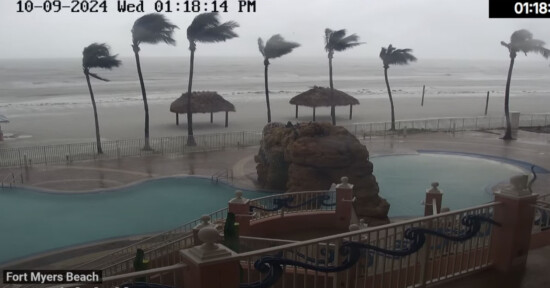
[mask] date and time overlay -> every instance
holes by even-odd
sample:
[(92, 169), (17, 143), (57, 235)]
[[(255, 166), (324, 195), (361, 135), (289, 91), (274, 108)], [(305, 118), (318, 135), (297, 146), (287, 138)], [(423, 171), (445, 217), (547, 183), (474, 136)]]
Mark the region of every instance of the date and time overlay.
[(178, 13), (229, 12), (252, 13), (257, 11), (257, 0), (159, 0), (19, 0), (15, 2), (16, 13), (58, 13), (62, 12), (77, 13), (105, 13), (109, 12), (128, 13), (150, 13), (154, 12), (161, 13)]
[[(19, 0), (14, 2), (14, 8), (17, 13), (58, 13), (62, 12), (77, 13), (105, 13), (109, 12), (128, 13), (183, 13), (224, 12), (253, 13), (257, 11), (260, 0), (149, 0)], [(550, 18), (550, 0), (524, 1), (502, 0), (487, 0), (489, 7), (489, 18)]]

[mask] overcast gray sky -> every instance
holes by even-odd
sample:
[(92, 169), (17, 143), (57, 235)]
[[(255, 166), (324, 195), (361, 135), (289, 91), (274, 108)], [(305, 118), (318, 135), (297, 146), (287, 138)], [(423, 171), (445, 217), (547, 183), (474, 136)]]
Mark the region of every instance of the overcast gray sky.
[[(197, 55), (242, 56), (259, 56), (256, 39), (261, 36), (265, 39), (276, 33), (282, 34), (285, 38), (303, 44), (290, 57), (296, 57), (324, 55), (323, 40), (324, 28), (339, 29), (346, 28), (349, 33), (357, 33), (366, 45), (340, 53), (336, 57), (377, 57), (381, 47), (390, 44), (402, 48), (413, 48), (417, 58), (501, 59), (507, 56), (505, 49), (499, 45), (501, 40), (507, 40), (513, 31), (523, 28), (530, 30), (539, 39), (550, 42), (550, 19), (488, 19), (488, 0), (256, 0), (257, 13), (238, 13), (238, 0), (227, 0), (229, 13), (220, 13), (222, 21), (235, 20), (242, 26), (236, 30), (241, 37), (218, 44), (198, 44)], [(16, 0), (0, 0), (0, 58), (34, 58), (81, 57), (82, 48), (94, 42), (104, 42), (109, 44), (114, 52), (124, 56), (132, 56), (130, 31), (134, 21), (144, 14), (138, 13), (120, 13), (116, 11), (116, 0), (107, 0), (109, 13), (46, 13), (37, 8), (31, 13), (17, 13)], [(142, 44), (142, 56), (179, 56), (188, 57), (189, 53), (185, 32), (196, 13), (173, 12), (164, 14), (181, 29), (176, 32), (177, 46)], [(155, 0), (144, 0), (146, 13), (155, 12), (153, 8)], [(39, 6), (45, 0), (28, 0)], [(63, 4), (69, 5), (71, 0), (61, 0)], [(170, 0), (174, 3), (184, 0)]]

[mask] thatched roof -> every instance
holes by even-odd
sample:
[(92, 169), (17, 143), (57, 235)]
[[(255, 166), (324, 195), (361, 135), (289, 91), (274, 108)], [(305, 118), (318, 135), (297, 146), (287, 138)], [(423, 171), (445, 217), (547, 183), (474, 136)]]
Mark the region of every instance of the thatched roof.
[[(294, 97), (290, 100), (290, 104), (304, 106), (313, 107), (330, 106), (332, 105), (331, 92), (330, 88), (327, 88), (314, 86), (313, 88), (298, 95)], [(334, 89), (334, 105), (337, 106), (358, 105), (359, 101), (355, 98), (346, 93), (336, 89)]]
[[(192, 113), (205, 113), (227, 111), (235, 111), (234, 105), (215, 92), (211, 91), (203, 91), (201, 92), (192, 92), (191, 102), (192, 109)], [(184, 114), (187, 113), (187, 92), (170, 104), (170, 111), (174, 113)]]

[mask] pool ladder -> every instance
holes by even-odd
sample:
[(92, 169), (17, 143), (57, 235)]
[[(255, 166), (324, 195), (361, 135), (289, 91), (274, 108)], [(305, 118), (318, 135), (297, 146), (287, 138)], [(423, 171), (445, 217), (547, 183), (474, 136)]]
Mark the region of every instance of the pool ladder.
[(0, 183), (0, 187), (2, 191), (5, 189), (10, 189), (15, 187), (17, 183), (17, 179), (20, 178), (21, 182), (22, 185), (23, 181), (23, 176), (20, 172), (16, 178), (16, 173), (12, 171), (10, 171), (9, 174), (3, 177)]
[(211, 176), (211, 182), (216, 184), (219, 183), (220, 180), (232, 183), (233, 181), (233, 170), (231, 169), (225, 169), (217, 172)]

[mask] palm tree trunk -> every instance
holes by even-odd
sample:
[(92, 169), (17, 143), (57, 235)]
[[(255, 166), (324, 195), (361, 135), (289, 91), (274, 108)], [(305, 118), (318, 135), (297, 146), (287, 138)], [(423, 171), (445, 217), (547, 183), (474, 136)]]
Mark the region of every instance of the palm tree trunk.
[(509, 68), (508, 75), (505, 92), (505, 101), (504, 106), (506, 122), (506, 129), (505, 134), (502, 139), (505, 140), (512, 140), (511, 122), (509, 113), (509, 109), (510, 87), (513, 68), (515, 60), (515, 56), (510, 56), (510, 64)]
[(267, 111), (268, 123), (271, 123), (271, 118), (270, 103), (269, 98), (268, 79), (268, 69), (269, 63), (268, 59), (265, 59), (264, 64), (265, 70), (264, 68), (265, 87), (266, 99), (267, 107)]
[(93, 108), (95, 124), (96, 135), (97, 149), (98, 154), (103, 154), (100, 138), (100, 132), (99, 127), (97, 110), (94, 95), (91, 84), (89, 74), (86, 70), (84, 73), (86, 77), (87, 83), (89, 90), (91, 98), (91, 100)]
[(139, 55), (139, 48), (138, 46), (134, 44), (133, 47), (134, 52), (135, 56), (138, 75), (139, 77), (141, 90), (143, 99), (145, 114), (145, 138), (143, 150), (152, 150), (149, 143), (149, 113), (146, 93), (141, 67)]
[(329, 55), (329, 78), (331, 93), (331, 114), (332, 124), (335, 125), (336, 125), (335, 113), (334, 96), (333, 78), (332, 57), (333, 56)]
[(188, 133), (187, 146), (196, 146), (196, 143), (194, 139), (193, 133), (192, 112), (191, 101), (192, 85), (193, 81), (194, 59), (194, 54), (195, 50), (193, 46), (190, 49), (191, 52), (190, 57), (190, 66), (189, 81), (188, 86), (187, 113), (187, 123)]
[(390, 87), (388, 77), (387, 70), (389, 69), (386, 67), (384, 67), (384, 72), (385, 80), (388, 92), (391, 108), (391, 126), (390, 130), (393, 131), (395, 131), (395, 120), (394, 105)]

